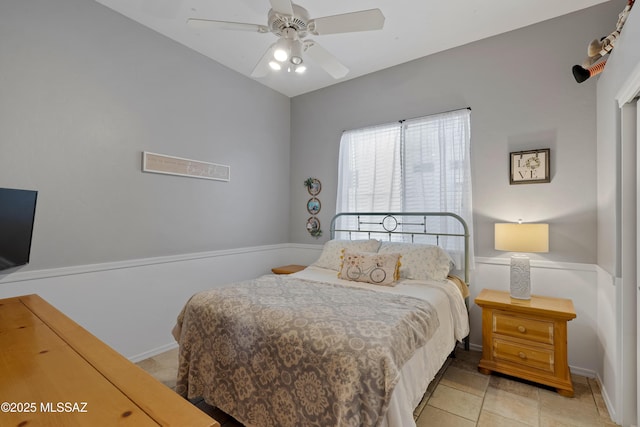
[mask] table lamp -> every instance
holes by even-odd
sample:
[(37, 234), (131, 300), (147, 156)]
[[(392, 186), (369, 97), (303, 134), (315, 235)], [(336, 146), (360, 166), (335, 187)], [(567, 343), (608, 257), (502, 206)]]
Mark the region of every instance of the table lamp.
[(497, 223), (495, 225), (495, 250), (514, 252), (519, 252), (511, 256), (510, 273), (510, 295), (512, 298), (528, 300), (531, 294), (529, 257), (521, 252), (530, 253), (539, 253), (548, 252), (549, 249), (548, 224)]

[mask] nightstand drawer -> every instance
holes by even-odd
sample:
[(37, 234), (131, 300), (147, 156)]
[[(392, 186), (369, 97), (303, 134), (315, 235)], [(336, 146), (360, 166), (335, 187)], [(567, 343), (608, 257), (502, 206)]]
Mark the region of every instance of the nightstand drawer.
[(537, 320), (516, 316), (495, 310), (493, 313), (493, 333), (510, 336), (547, 344), (553, 344), (554, 340), (553, 332), (554, 330), (554, 323), (551, 321)]
[(501, 360), (514, 363), (554, 374), (554, 351), (551, 349), (538, 348), (521, 345), (511, 342), (501, 340), (497, 338), (493, 340), (493, 358), (496, 360)]

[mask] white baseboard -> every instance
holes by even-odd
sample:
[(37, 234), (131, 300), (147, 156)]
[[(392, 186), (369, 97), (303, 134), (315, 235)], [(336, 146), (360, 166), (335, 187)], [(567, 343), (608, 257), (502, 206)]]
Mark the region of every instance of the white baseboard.
[(129, 361), (136, 363), (174, 349), (178, 347), (178, 342), (173, 342), (153, 349), (139, 354), (128, 358)]
[(612, 421), (617, 423), (618, 422), (617, 418), (617, 414), (614, 408), (615, 408), (611, 401), (606, 389), (602, 386), (603, 382), (599, 375), (596, 376), (596, 377), (600, 385), (601, 393), (602, 396)]
[(583, 376), (589, 378), (597, 378), (597, 374), (595, 371), (578, 367), (569, 365), (572, 374)]

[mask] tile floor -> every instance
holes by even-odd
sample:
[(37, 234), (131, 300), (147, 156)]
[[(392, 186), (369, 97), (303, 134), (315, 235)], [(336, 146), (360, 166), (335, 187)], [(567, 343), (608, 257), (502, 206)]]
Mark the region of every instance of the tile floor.
[[(610, 419), (596, 380), (575, 375), (573, 377), (575, 397), (565, 398), (544, 387), (497, 375), (485, 376), (476, 370), (481, 353), (477, 351), (465, 351), (458, 348), (455, 359), (450, 358), (429, 387), (421, 403), (415, 411), (417, 427), (458, 427), (475, 426), (482, 427), (523, 426), (546, 427), (588, 427), (593, 426), (604, 427), (617, 426)], [(177, 349), (142, 361), (138, 365), (169, 387), (175, 387), (177, 356)], [(224, 427), (243, 427), (239, 422), (201, 401), (194, 404), (211, 415)]]

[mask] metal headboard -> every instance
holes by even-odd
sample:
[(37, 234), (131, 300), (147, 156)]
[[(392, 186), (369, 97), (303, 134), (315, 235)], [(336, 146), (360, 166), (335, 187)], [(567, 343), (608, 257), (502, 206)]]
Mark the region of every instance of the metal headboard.
[[(469, 242), (470, 238), (468, 227), (464, 219), (455, 213), (447, 212), (353, 212), (337, 213), (331, 220), (330, 229), (331, 240), (335, 238), (337, 233), (347, 233), (350, 239), (366, 236), (366, 238), (380, 238), (387, 237), (389, 241), (395, 236), (401, 236), (405, 238), (409, 238), (411, 242), (418, 242), (420, 237), (429, 236), (435, 239), (435, 243), (439, 245), (441, 237), (456, 237), (464, 239), (464, 263), (463, 267), (465, 284), (469, 285), (470, 277)], [(444, 232), (431, 229), (427, 222), (428, 217), (452, 218), (454, 222), (461, 226), (462, 232)], [(344, 222), (349, 222), (350, 226), (343, 225)], [(348, 221), (340, 221), (344, 218)]]
[[(465, 285), (469, 286), (470, 280), (469, 230), (466, 221), (457, 214), (448, 212), (376, 212), (346, 212), (337, 214), (331, 219), (330, 230), (331, 239), (336, 239), (336, 233), (346, 233), (350, 239), (361, 238), (386, 238), (391, 241), (398, 236), (403, 239), (409, 238), (411, 242), (420, 243), (421, 238), (428, 238), (435, 239), (435, 244), (439, 246), (441, 237), (464, 238), (463, 268)], [(436, 226), (434, 231), (428, 223), (428, 218), (447, 219), (452, 223), (452, 228), (462, 229), (460, 232), (438, 231)], [(469, 335), (464, 338), (464, 349), (469, 351)], [(469, 296), (464, 300), (468, 312), (469, 310)]]

